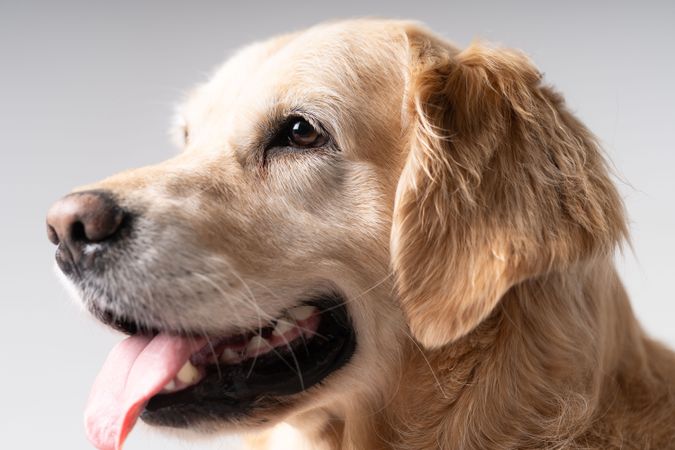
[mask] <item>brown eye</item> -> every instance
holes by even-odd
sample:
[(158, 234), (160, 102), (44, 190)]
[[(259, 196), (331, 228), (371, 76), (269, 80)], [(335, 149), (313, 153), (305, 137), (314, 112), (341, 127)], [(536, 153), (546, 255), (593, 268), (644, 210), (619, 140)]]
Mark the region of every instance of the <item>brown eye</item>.
[(326, 140), (323, 134), (319, 131), (307, 121), (303, 119), (295, 119), (290, 125), (288, 135), (289, 143), (294, 146), (303, 148), (318, 147), (325, 144)]
[(297, 152), (304, 153), (313, 150), (319, 150), (330, 146), (331, 149), (337, 150), (337, 148), (332, 142), (330, 137), (319, 123), (315, 124), (301, 116), (294, 115), (287, 118), (280, 123), (275, 133), (271, 135), (265, 146), (265, 158), (278, 154)]

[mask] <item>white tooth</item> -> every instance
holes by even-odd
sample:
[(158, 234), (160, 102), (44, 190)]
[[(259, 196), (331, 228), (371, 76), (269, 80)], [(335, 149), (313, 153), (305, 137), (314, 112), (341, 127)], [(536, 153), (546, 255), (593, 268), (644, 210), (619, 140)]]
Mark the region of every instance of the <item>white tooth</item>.
[(260, 336), (256, 335), (251, 338), (251, 339), (246, 348), (247, 353), (258, 353), (262, 349), (267, 348), (268, 344), (266, 340)]
[(305, 320), (312, 316), (315, 312), (316, 308), (312, 306), (301, 306), (292, 309), (288, 311), (288, 314), (297, 321)]
[(284, 317), (279, 319), (273, 331), (273, 335), (278, 336), (282, 336), (295, 327), (296, 325), (293, 319), (288, 318)]
[(229, 363), (237, 362), (240, 358), (238, 353), (232, 349), (228, 347), (226, 347), (221, 356), (220, 359), (222, 362)]
[(188, 361), (179, 371), (176, 377), (180, 382), (185, 384), (190, 385), (196, 382), (199, 378), (200, 374), (199, 370)]
[(176, 384), (174, 380), (173, 379), (167, 383), (163, 388), (163, 391), (168, 392), (172, 392), (176, 390)]

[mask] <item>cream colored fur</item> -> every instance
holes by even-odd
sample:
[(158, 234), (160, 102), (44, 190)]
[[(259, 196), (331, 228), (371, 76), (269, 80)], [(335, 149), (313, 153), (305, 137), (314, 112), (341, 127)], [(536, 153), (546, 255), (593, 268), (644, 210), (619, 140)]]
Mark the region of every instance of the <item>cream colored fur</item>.
[[(540, 73), (522, 53), (479, 43), (461, 51), (418, 25), (405, 22), (362, 20), (323, 25), (248, 47), (230, 60), (209, 82), (194, 91), (180, 112), (184, 125), (176, 133), (185, 149), (179, 156), (156, 166), (123, 173), (86, 188), (110, 189), (125, 207), (141, 213), (137, 240), (123, 284), (114, 285), (125, 308), (134, 308), (147, 323), (218, 333), (235, 327), (249, 327), (277, 315), (309, 290), (333, 285), (345, 293), (359, 342), (353, 360), (318, 386), (293, 397), (286, 406), (258, 413), (277, 428), (258, 429), (256, 419), (195, 432), (246, 431), (254, 448), (287, 448), (292, 434), (309, 448), (370, 450), (574, 448), (675, 449), (675, 355), (642, 333), (611, 260), (626, 234), (624, 211), (595, 138), (566, 108), (560, 95), (542, 82)], [(266, 160), (259, 142), (277, 118), (299, 111), (320, 121), (337, 145), (330, 151), (277, 155)]]

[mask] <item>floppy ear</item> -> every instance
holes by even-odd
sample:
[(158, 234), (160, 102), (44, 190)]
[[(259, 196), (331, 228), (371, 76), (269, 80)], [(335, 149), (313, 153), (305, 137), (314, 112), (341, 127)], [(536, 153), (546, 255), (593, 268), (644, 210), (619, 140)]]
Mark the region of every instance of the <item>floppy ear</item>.
[(477, 44), (459, 52), (435, 39), (418, 32), (409, 36), (412, 55), (408, 107), (412, 122), (409, 134), (409, 153), (397, 187), (391, 240), (392, 260), (400, 300), (414, 337), (429, 348), (441, 346), (467, 334), (491, 312), (503, 295), (516, 283), (552, 271), (556, 271), (582, 260), (610, 253), (626, 233), (622, 203), (608, 175), (605, 162), (592, 134), (565, 109), (562, 98), (540, 82), (540, 74), (522, 53)]

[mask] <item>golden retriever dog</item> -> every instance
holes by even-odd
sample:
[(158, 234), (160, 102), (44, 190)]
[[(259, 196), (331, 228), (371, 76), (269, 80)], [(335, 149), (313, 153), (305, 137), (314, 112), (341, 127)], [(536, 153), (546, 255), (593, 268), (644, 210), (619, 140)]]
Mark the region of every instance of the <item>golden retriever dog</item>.
[(96, 380), (84, 415), (88, 437), (99, 449), (119, 449), (137, 420), (190, 437), (232, 432), (245, 434), (252, 448), (374, 449), (675, 449), (675, 354), (648, 338), (637, 323), (613, 263), (613, 253), (628, 235), (623, 206), (597, 142), (523, 53), (480, 43), (461, 50), (414, 23), (394, 21), (358, 20), (323, 25), (249, 46), (226, 63), (208, 82), (194, 90), (181, 110), (177, 134), (184, 151), (161, 164), (125, 172), (80, 189), (56, 202), (47, 215), (48, 235), (57, 246), (56, 260), (67, 282), (94, 317), (130, 335), (113, 349)]

